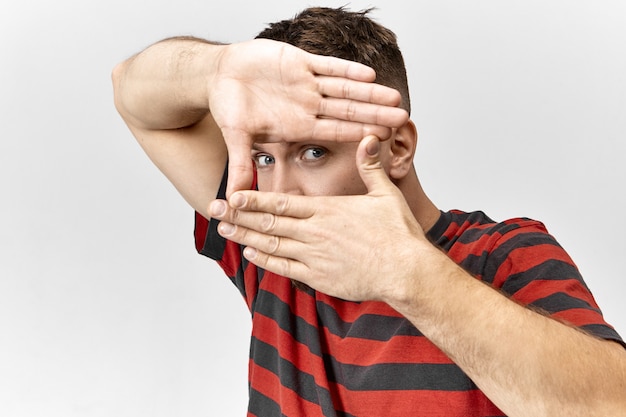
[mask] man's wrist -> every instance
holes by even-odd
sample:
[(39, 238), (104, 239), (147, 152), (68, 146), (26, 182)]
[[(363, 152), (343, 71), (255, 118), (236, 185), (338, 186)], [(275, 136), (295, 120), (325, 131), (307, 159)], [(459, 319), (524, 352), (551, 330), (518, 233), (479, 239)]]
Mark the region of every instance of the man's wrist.
[(400, 276), (396, 277), (389, 292), (385, 294), (384, 301), (393, 307), (398, 310), (411, 309), (419, 308), (423, 297), (428, 298), (427, 292), (430, 285), (428, 281), (437, 276), (436, 265), (443, 263), (442, 256), (447, 260), (447, 256), (429, 242), (421, 239), (416, 239), (415, 243), (405, 246), (406, 252), (402, 258), (404, 265), (397, 270), (404, 271)]

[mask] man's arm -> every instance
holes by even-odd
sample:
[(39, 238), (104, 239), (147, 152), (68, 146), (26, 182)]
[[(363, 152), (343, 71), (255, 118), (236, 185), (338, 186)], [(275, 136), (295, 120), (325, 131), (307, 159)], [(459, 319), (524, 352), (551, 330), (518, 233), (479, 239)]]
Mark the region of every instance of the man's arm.
[(181, 38), (164, 40), (119, 64), (114, 69), (112, 75), (116, 108), (143, 149), (157, 167), (161, 170), (193, 208), (205, 216), (208, 202), (215, 197), (226, 165), (227, 157), (226, 147), (219, 128), (210, 113), (207, 92), (210, 74), (215, 73), (215, 66), (223, 46), (210, 44), (201, 40)]
[(256, 192), (235, 193), (229, 202), (237, 211), (219, 200), (211, 204), (213, 216), (224, 220), (217, 229), (224, 237), (247, 246), (243, 254), (259, 267), (298, 280), (326, 294), (353, 301), (374, 300), (384, 301), (410, 320), (422, 333), (454, 360), (494, 403), (511, 417), (566, 416), (626, 416), (626, 350), (617, 343), (599, 339), (524, 307), (471, 276), (426, 239), (400, 191), (391, 183), (380, 165), (372, 138), (366, 138), (357, 151), (359, 172), (369, 191), (365, 196), (308, 197)]
[(400, 96), (397, 91), (374, 83), (375, 74), (372, 69), (360, 64), (335, 58), (310, 54), (288, 44), (266, 40), (257, 40), (229, 45), (220, 45), (189, 38), (175, 38), (160, 42), (115, 67), (112, 75), (117, 109), (147, 154), (198, 212), (208, 217), (207, 208), (209, 201), (215, 196), (228, 158), (229, 162), (228, 194), (235, 190), (249, 188), (252, 178), (251, 144), (256, 141), (289, 141), (322, 140), (356, 141), (369, 132), (389, 137), (392, 127), (402, 126), (408, 118), (407, 112), (399, 108)]

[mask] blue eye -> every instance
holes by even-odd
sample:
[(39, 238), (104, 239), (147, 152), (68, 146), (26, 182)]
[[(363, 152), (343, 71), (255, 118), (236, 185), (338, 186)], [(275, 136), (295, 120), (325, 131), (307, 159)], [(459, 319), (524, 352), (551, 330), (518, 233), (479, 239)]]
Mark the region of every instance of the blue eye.
[(275, 160), (272, 156), (265, 154), (257, 154), (253, 158), (257, 167), (266, 167), (270, 165), (274, 164)]
[(319, 148), (315, 147), (313, 148), (309, 148), (304, 151), (302, 157), (302, 159), (312, 161), (317, 160), (321, 158), (326, 155), (326, 150), (322, 148)]

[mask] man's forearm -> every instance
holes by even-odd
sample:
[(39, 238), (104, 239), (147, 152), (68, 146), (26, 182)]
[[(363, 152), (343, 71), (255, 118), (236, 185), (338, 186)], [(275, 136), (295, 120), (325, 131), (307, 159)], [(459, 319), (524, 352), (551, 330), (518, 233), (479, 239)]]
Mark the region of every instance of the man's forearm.
[(115, 102), (119, 112), (133, 124), (140, 128), (153, 130), (174, 129), (189, 126), (199, 121), (209, 112), (208, 87), (217, 62), (217, 57), (224, 46), (193, 38), (184, 37), (167, 39), (153, 45), (142, 52), (117, 65), (114, 69), (112, 75), (115, 93)]
[(406, 292), (406, 299), (389, 303), (415, 324), (423, 334), (436, 344), (460, 366), (491, 400), (510, 416), (606, 416), (626, 415), (626, 356), (623, 348), (615, 343), (597, 339), (522, 306), (487, 285), (472, 277), (435, 248), (428, 260), (427, 274), (436, 274), (436, 279), (420, 279), (413, 289)]

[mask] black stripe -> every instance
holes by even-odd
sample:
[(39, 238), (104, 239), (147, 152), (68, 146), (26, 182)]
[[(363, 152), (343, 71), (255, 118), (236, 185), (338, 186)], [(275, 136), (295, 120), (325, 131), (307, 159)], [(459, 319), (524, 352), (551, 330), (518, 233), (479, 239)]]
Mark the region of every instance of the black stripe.
[(381, 390), (425, 390), (448, 391), (468, 391), (478, 389), (475, 385), (459, 367), (453, 364), (435, 364), (391, 363), (363, 366), (341, 363), (329, 355), (325, 355), (324, 358), (329, 378), (333, 381), (344, 386), (349, 390), (358, 391)]
[(387, 341), (391, 339), (395, 336), (423, 336), (405, 317), (384, 316), (380, 315), (365, 314), (358, 317), (356, 321), (352, 322), (346, 322), (341, 319), (335, 309), (325, 303), (317, 301), (317, 309), (320, 320), (328, 329), (330, 333), (342, 338), (349, 337), (372, 340), (383, 341)]
[(584, 309), (594, 311), (600, 314), (600, 311), (592, 306), (587, 302), (581, 299), (574, 297), (562, 292), (556, 292), (544, 298), (539, 299), (531, 303), (532, 306), (539, 308), (551, 314), (572, 309)]
[(605, 325), (599, 324), (592, 324), (590, 325), (586, 325), (579, 327), (584, 331), (602, 339), (612, 340), (618, 342), (626, 348), (626, 344), (617, 332), (613, 329)]
[(255, 390), (251, 388), (249, 394), (250, 398), (249, 400), (248, 411), (252, 414), (259, 417), (268, 417), (272, 416), (283, 417), (288, 417), (282, 413), (279, 404), (278, 404), (270, 398)]
[(320, 406), (325, 416), (336, 416), (330, 392), (316, 383), (313, 375), (301, 371), (293, 364), (280, 356), (278, 350), (274, 347), (252, 336), (251, 353), (251, 357), (254, 363), (263, 368), (277, 375), (280, 379), (281, 385), (294, 391), (302, 398), (310, 402)]
[(473, 274), (481, 276), (483, 281), (492, 284), (500, 267), (509, 257), (512, 251), (527, 248), (532, 248), (538, 245), (550, 245), (561, 248), (559, 244), (555, 241), (553, 237), (547, 234), (538, 232), (528, 232), (516, 236), (508, 240), (495, 248), (487, 248), (480, 256), (474, 255), (470, 255), (459, 264), (465, 268)]
[[(258, 287), (256, 288), (260, 288), (261, 283), (265, 276), (265, 270), (259, 267), (255, 266), (252, 266), (257, 269), (256, 270), (257, 278), (257, 283)], [(253, 317), (256, 310), (256, 303), (258, 299), (259, 293), (259, 291), (256, 291), (256, 293), (250, 307), (252, 313)], [(244, 260), (245, 259), (242, 253), (242, 260)], [(249, 261), (245, 260), (247, 266), (248, 262)], [(243, 252), (243, 247), (242, 250)]]
[(534, 281), (539, 280), (550, 280), (554, 281), (575, 280), (579, 282), (582, 287), (588, 290), (577, 268), (571, 264), (558, 260), (550, 259), (542, 263), (519, 273), (510, 275), (502, 286), (502, 290), (509, 295), (513, 295)]
[(217, 227), (219, 223), (217, 219), (210, 218), (205, 238), (204, 245), (200, 253), (214, 260), (219, 261), (221, 260), (223, 256), (226, 243), (226, 239), (219, 235), (217, 231)]
[[(332, 307), (322, 302), (317, 301), (318, 320), (327, 327), (330, 333), (342, 338), (349, 337), (381, 341), (387, 341), (396, 336), (424, 336), (405, 318), (401, 317), (370, 315), (362, 315), (353, 323), (343, 321)], [(322, 350), (320, 346), (311, 344), (311, 340), (319, 340), (319, 329), (302, 318), (293, 314), (290, 305), (284, 302), (274, 294), (261, 289), (257, 297), (254, 312), (272, 318), (280, 328), (293, 336), (295, 340), (309, 347), (311, 353), (317, 356), (322, 356)]]
[(244, 299), (247, 300), (247, 293), (245, 283), (245, 275), (244, 273), (245, 269), (243, 260), (245, 259), (241, 258), (241, 262), (239, 263), (237, 271), (235, 276), (230, 278), (233, 283), (237, 288), (240, 292)]
[[(450, 212), (442, 212), (436, 224), (429, 231), (427, 235), (436, 245), (447, 251), (452, 247), (459, 237), (460, 228), (467, 222), (468, 226), (463, 230), (463, 234), (474, 227), (489, 224), (498, 225), (482, 211), (477, 211), (468, 213), (464, 212)], [(456, 230), (451, 238), (446, 237), (445, 234), (453, 224)], [(485, 234), (485, 229), (480, 232)]]
[[(471, 244), (476, 242), (480, 239), (486, 236), (491, 236), (497, 233), (503, 235), (517, 229), (521, 227), (519, 224), (515, 223), (506, 224), (502, 223), (498, 223), (488, 228), (481, 228), (473, 227), (464, 231), (458, 238), (457, 242), (466, 245)], [(475, 226), (480, 226), (483, 224), (479, 224)]]
[[(486, 272), (489, 269), (498, 269), (489, 267), (493, 264), (494, 259), (490, 255), (489, 251), (483, 251), (481, 255), (470, 254), (458, 264), (472, 275), (476, 276), (480, 276), (482, 280), (489, 283), (493, 283), (493, 276)], [(498, 261), (498, 266), (500, 264)]]
[[(308, 348), (312, 354), (321, 357), (322, 353), (321, 347), (319, 344), (319, 332), (316, 327), (308, 323), (301, 317), (294, 315), (291, 310), (290, 305), (284, 302), (274, 294), (260, 289), (256, 299), (254, 314), (258, 313), (270, 318), (275, 321), (279, 328), (290, 334), (294, 339)], [(315, 345), (311, 341), (316, 341)]]
[[(264, 417), (278, 416), (283, 417), (288, 417), (282, 413), (279, 405), (275, 401), (254, 389), (250, 389), (250, 397), (248, 411), (255, 416)], [(353, 415), (336, 409), (331, 415), (325, 414), (324, 417), (357, 417)], [(307, 417), (305, 416), (297, 416), (300, 417)]]
[[(245, 272), (248, 267), (254, 268), (256, 270), (257, 280), (257, 285), (260, 287), (261, 282), (265, 274), (265, 270), (254, 265), (250, 266), (250, 262), (243, 256), (243, 251), (245, 247), (239, 245), (240, 255), (240, 264), (237, 273), (235, 277), (231, 277), (231, 280), (239, 290), (246, 301), (247, 299), (247, 292), (245, 276)], [(258, 290), (255, 294), (250, 306), (250, 310), (253, 317), (254, 315), (256, 302), (258, 298)]]
[[(208, 226), (203, 247), (200, 253), (214, 260), (218, 261), (222, 259), (226, 244), (226, 239), (218, 234), (217, 229), (219, 222), (218, 220), (211, 218)], [(227, 163), (225, 169), (216, 198), (219, 199), (225, 199), (228, 175), (228, 165)]]
[[(564, 253), (564, 250), (554, 238), (554, 237), (546, 233), (534, 231), (532, 232), (527, 232), (519, 234), (509, 239), (505, 242), (494, 248), (491, 255), (497, 259), (505, 259), (514, 251), (526, 248), (531, 248), (536, 251), (536, 247), (540, 245), (547, 245), (554, 246)], [(494, 275), (497, 271), (493, 271)]]

